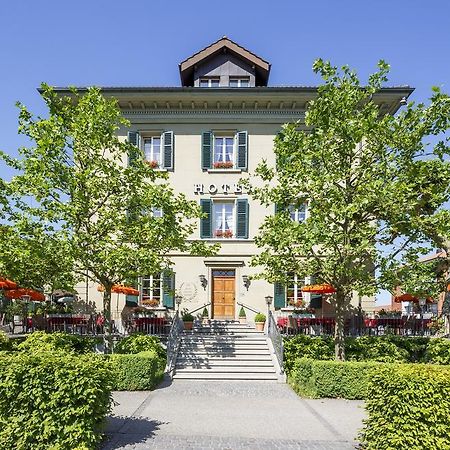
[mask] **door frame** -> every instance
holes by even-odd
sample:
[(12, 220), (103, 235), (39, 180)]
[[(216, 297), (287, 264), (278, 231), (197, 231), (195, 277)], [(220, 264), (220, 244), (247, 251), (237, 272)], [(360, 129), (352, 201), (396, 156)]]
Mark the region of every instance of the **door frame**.
[[(234, 314), (233, 319), (236, 319), (237, 300), (238, 293), (237, 288), (238, 286), (236, 282), (238, 278), (237, 271), (237, 267), (228, 267), (210, 267), (210, 281), (211, 279), (210, 287), (211, 309), (211, 318), (214, 319), (214, 277), (214, 271), (234, 271)], [(228, 277), (231, 278), (233, 277)]]

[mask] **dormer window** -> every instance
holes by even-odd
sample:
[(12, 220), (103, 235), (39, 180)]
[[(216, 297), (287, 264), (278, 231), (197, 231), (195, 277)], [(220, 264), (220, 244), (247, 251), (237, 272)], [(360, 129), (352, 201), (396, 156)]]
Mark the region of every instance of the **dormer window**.
[(200, 87), (207, 88), (214, 88), (219, 87), (220, 81), (220, 79), (216, 77), (214, 78), (201, 78), (200, 81)]
[(249, 78), (247, 77), (230, 77), (229, 82), (229, 87), (236, 88), (244, 88), (249, 87)]

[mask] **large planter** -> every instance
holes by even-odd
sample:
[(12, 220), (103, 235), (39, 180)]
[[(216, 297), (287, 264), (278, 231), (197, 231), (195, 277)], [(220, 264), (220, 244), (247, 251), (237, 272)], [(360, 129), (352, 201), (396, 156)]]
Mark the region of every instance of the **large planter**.
[(187, 330), (192, 330), (193, 326), (193, 322), (191, 321), (184, 321), (184, 329)]
[(265, 322), (255, 322), (256, 330), (259, 331), (264, 331), (264, 328)]
[(246, 317), (239, 317), (239, 320), (240, 324), (246, 324), (247, 322), (247, 321)]

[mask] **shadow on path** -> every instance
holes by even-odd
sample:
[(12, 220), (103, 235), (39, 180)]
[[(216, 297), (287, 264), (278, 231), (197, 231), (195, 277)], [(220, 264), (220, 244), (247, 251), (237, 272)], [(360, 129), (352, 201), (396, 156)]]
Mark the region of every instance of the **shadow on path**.
[(105, 433), (106, 435), (101, 448), (103, 450), (112, 450), (123, 447), (125, 445), (134, 445), (146, 442), (147, 439), (152, 438), (164, 422), (138, 417), (114, 416), (108, 417)]

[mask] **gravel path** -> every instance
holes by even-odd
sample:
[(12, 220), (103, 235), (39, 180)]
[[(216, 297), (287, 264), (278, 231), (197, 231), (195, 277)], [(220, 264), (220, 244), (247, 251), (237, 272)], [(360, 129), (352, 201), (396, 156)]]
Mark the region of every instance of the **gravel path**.
[(115, 406), (107, 428), (107, 438), (102, 450), (187, 449), (297, 449), (328, 450), (355, 449), (354, 439), (364, 417), (362, 402), (330, 399), (312, 400), (300, 399), (287, 384), (265, 382), (176, 380), (171, 383), (163, 383), (157, 390), (150, 392), (118, 392), (114, 394)]

